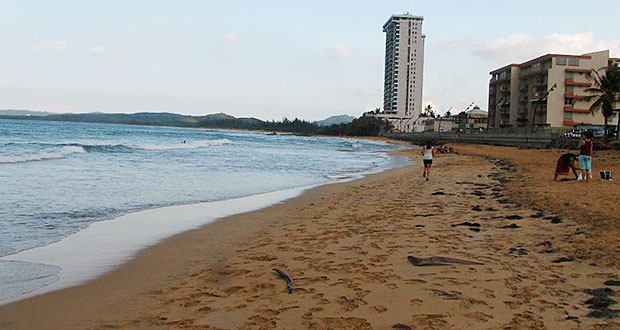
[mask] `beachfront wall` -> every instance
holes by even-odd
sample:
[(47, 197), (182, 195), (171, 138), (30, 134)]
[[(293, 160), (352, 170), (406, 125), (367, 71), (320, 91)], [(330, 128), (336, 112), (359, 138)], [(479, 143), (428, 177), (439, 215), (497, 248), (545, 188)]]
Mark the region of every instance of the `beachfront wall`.
[[(398, 140), (409, 141), (413, 144), (417, 144), (422, 145), (428, 141), (432, 141), (436, 144), (455, 143), (467, 143), (517, 147), (540, 148), (547, 148), (557, 146), (563, 140), (562, 136), (562, 132), (548, 129), (539, 130), (539, 133), (532, 133), (523, 129), (515, 129), (512, 133), (508, 133), (503, 130), (493, 133), (467, 134), (441, 133), (407, 133), (387, 134), (386, 137)], [(571, 139), (576, 141), (578, 139)]]

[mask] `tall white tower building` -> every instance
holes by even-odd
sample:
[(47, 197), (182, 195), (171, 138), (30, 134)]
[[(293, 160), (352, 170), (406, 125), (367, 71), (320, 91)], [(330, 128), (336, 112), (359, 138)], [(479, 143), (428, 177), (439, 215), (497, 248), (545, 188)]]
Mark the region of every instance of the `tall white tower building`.
[(423, 74), (425, 36), (422, 32), (423, 17), (407, 14), (391, 16), (383, 26), (383, 30), (386, 34), (384, 89), (384, 99), (383, 112), (379, 117), (386, 118), (393, 124), (395, 128), (403, 132), (410, 132), (414, 131), (415, 124), (418, 120), (422, 110)]

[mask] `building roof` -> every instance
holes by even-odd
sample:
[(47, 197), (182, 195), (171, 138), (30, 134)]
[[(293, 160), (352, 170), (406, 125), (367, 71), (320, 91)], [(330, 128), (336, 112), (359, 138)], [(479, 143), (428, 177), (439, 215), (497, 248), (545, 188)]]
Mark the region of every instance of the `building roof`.
[(383, 30), (384, 29), (396, 18), (401, 19), (424, 20), (423, 16), (419, 16), (413, 15), (409, 13), (405, 13), (407, 14), (395, 14), (390, 17), (383, 26)]
[(514, 66), (519, 67), (523, 67), (540, 61), (557, 57), (577, 58), (584, 59), (590, 59), (592, 54), (603, 52), (609, 52), (609, 49), (604, 51), (594, 52), (577, 55), (563, 54), (559, 54), (549, 53), (535, 58), (527, 61), (520, 64), (510, 64), (506, 66), (496, 69), (490, 72), (491, 75), (503, 71), (509, 67), (513, 67)]
[(472, 110), (466, 111), (466, 114), (470, 117), (487, 117), (487, 111), (482, 110), (476, 105)]

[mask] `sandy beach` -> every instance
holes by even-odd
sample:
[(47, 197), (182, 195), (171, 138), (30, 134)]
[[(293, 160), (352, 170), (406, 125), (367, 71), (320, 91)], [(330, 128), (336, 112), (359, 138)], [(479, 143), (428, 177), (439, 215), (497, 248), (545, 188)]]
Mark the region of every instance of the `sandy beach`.
[[(138, 256), (106, 275), (87, 284), (41, 295), (0, 307), (0, 329), (130, 329), (143, 328), (232, 329), (306, 329), (605, 329), (620, 328), (620, 316), (609, 318), (618, 307), (583, 303), (594, 297), (619, 301), (617, 294), (588, 290), (617, 287), (603, 285), (607, 281), (620, 281), (620, 215), (618, 207), (619, 181), (584, 184), (573, 182), (552, 182), (556, 158), (562, 151), (455, 145), (458, 154), (437, 155), (430, 182), (423, 179), (420, 157), (417, 150), (398, 151), (419, 163), (348, 182), (317, 187), (295, 199), (253, 212), (232, 216), (170, 238), (141, 252)], [(619, 174), (618, 153), (596, 152), (594, 170), (605, 168)], [(415, 266), (416, 258), (434, 257), (459, 259), (466, 264)], [(294, 290), (287, 294), (285, 281), (273, 272), (277, 267), (292, 277)]]

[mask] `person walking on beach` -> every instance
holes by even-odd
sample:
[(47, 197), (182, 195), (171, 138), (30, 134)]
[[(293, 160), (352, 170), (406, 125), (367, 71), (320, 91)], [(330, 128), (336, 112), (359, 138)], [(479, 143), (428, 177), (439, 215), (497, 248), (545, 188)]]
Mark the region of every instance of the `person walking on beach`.
[(430, 175), (430, 170), (435, 152), (434, 148), (432, 146), (430, 141), (428, 141), (426, 145), (423, 148), (422, 152), (423, 158), (424, 169), (423, 178), (424, 176), (428, 182)]
[(577, 160), (578, 156), (572, 153), (565, 153), (558, 158), (555, 172), (554, 181), (557, 181), (558, 175), (568, 175), (571, 169), (574, 175), (576, 180), (579, 177), (575, 166), (575, 161)]
[(579, 145), (580, 151), (579, 158), (579, 162), (581, 173), (580, 177), (576, 180), (582, 180), (587, 184), (592, 178), (592, 169), (591, 171), (592, 163), (592, 158), (593, 145), (592, 138), (593, 136), (592, 131), (589, 130), (582, 133), (581, 139)]

